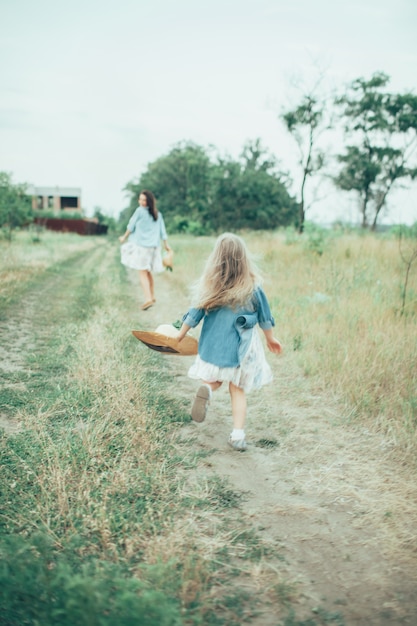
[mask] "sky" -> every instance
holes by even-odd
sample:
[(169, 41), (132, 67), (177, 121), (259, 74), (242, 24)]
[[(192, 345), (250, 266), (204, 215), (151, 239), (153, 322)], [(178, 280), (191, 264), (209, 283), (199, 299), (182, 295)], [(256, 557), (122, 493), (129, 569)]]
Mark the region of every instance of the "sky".
[[(83, 209), (91, 215), (96, 207), (115, 218), (130, 202), (123, 187), (130, 181), (138, 178), (152, 161), (168, 153), (177, 142), (190, 141), (207, 148), (212, 145), (219, 154), (238, 158), (246, 141), (260, 138), (263, 146), (274, 155), (293, 179), (292, 193), (298, 194), (297, 148), (278, 117), (282, 111), (295, 105), (322, 74), (324, 87), (338, 89), (359, 77), (369, 78), (378, 70), (390, 75), (389, 89), (395, 92), (414, 91), (417, 86), (417, 2), (413, 0), (352, 0), (349, 4), (327, 0), (93, 0), (0, 0), (0, 170), (12, 173), (14, 183), (81, 188)], [(309, 209), (306, 217), (320, 222), (359, 218), (354, 197), (329, 187)], [(417, 182), (391, 195), (385, 220), (409, 223), (417, 222)]]

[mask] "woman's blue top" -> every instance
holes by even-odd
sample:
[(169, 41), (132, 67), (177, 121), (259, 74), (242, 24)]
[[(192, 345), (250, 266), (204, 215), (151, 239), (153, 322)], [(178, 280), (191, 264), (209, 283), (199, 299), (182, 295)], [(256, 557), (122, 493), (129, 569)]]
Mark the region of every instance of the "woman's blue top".
[(127, 228), (130, 231), (129, 240), (137, 245), (145, 247), (155, 247), (159, 246), (161, 240), (167, 240), (167, 235), (163, 218), (161, 213), (159, 211), (156, 222), (150, 214), (147, 207), (139, 206), (133, 214), (128, 223)]
[(219, 367), (238, 367), (249, 347), (254, 326), (259, 323), (260, 328), (266, 330), (271, 329), (275, 324), (267, 298), (262, 288), (258, 286), (254, 291), (252, 298), (248, 304), (235, 309), (223, 307), (208, 311), (200, 308), (192, 308), (183, 316), (183, 322), (191, 327), (196, 327), (203, 318), (203, 324), (199, 340), (198, 352), (201, 359)]

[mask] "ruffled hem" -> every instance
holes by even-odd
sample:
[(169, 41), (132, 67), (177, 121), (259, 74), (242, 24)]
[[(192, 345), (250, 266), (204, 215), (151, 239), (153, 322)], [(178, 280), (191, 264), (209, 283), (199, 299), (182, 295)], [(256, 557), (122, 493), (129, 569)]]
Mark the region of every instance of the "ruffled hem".
[(231, 382), (236, 386), (240, 387), (247, 393), (253, 390), (258, 389), (272, 381), (273, 377), (271, 369), (266, 360), (262, 344), (257, 329), (254, 329), (250, 345), (244, 359), (239, 367), (220, 367), (202, 360), (198, 355), (187, 373), (189, 377), (195, 379), (200, 379), (206, 382)]
[(151, 271), (157, 273), (164, 272), (164, 267), (162, 261), (161, 251), (159, 247), (145, 247), (139, 246), (132, 242), (129, 241), (121, 245), (121, 263), (130, 269)]

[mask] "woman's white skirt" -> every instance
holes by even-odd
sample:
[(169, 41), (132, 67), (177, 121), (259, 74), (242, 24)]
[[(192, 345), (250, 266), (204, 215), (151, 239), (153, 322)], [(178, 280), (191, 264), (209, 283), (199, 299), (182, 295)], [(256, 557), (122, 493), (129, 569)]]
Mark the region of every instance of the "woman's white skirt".
[(219, 367), (204, 361), (198, 355), (187, 373), (189, 377), (195, 379), (200, 379), (206, 382), (214, 382), (218, 381), (231, 382), (236, 386), (241, 388), (247, 393), (262, 386), (271, 382), (273, 378), (271, 369), (266, 359), (264, 351), (257, 328), (254, 328), (250, 345), (247, 352), (242, 361), (240, 367)]
[(127, 242), (121, 245), (121, 263), (129, 268), (137, 270), (146, 270), (158, 273), (164, 271), (164, 267), (162, 263), (162, 257), (160, 247), (145, 247), (139, 246), (132, 242), (127, 241)]

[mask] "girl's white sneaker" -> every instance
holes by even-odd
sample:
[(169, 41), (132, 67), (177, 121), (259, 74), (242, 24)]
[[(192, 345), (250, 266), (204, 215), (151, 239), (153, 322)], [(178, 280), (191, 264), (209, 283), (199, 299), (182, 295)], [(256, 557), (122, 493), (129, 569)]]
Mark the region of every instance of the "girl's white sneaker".
[(247, 444), (245, 439), (241, 439), (235, 440), (230, 437), (228, 441), (229, 446), (238, 451), (243, 451), (247, 450)]

